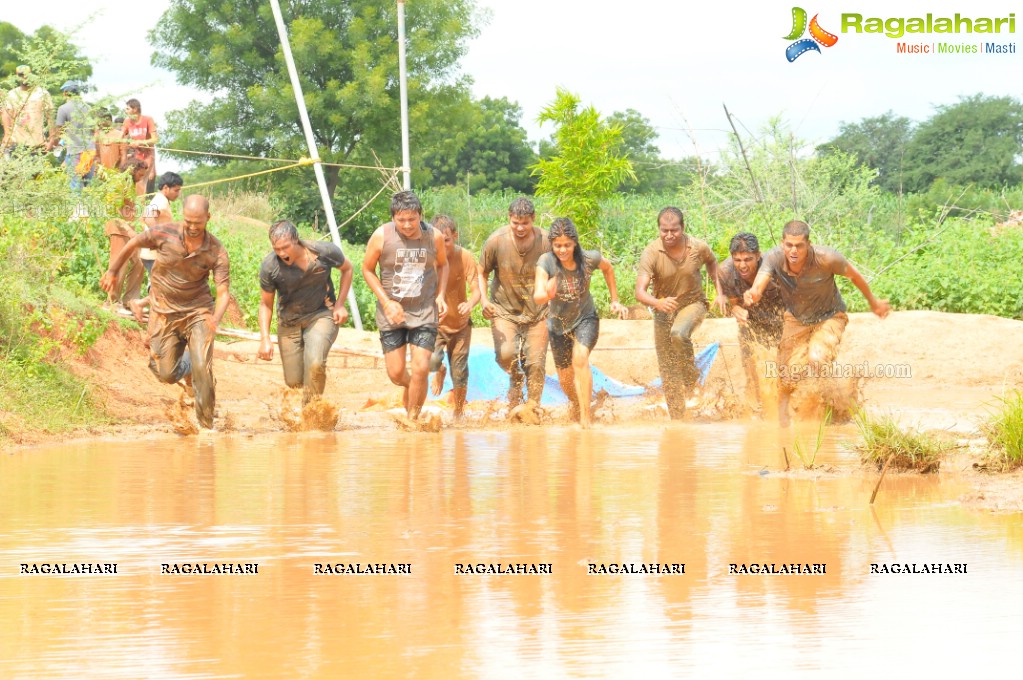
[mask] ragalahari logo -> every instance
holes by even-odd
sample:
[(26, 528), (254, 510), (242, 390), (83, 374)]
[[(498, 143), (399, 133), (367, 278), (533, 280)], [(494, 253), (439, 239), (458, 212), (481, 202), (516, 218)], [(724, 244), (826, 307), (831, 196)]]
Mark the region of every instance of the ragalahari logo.
[(809, 33), (811, 38), (801, 38), (807, 29), (807, 12), (799, 7), (792, 7), (792, 31), (783, 39), (795, 41), (786, 48), (785, 54), (788, 61), (793, 62), (800, 56), (808, 51), (822, 52), (817, 44), (827, 47), (834, 46), (838, 40), (837, 36), (821, 28), (817, 21), (819, 15), (815, 15), (809, 23)]

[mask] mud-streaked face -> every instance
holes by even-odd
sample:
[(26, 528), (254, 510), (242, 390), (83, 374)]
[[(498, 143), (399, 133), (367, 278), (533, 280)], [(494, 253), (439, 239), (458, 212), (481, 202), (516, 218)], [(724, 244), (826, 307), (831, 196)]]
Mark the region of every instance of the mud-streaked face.
[(292, 265), (300, 255), (300, 248), (302, 248), (300, 241), (285, 237), (277, 240), (272, 243), (273, 250), (279, 259), (287, 265)]
[(672, 248), (680, 244), (684, 233), (684, 229), (681, 222), (676, 215), (666, 214), (658, 219), (658, 223), (659, 235), (665, 248)]
[(518, 239), (525, 239), (532, 231), (534, 226), (535, 216), (527, 216), (509, 215), (509, 222), (512, 233)]
[(446, 254), (450, 257), (454, 255), (454, 250), (457, 239), (457, 233), (449, 229), (445, 228), (440, 230), (444, 239)]
[(807, 258), (809, 247), (809, 238), (803, 235), (798, 236), (785, 234), (783, 237), (782, 246), (783, 252), (790, 268), (794, 270), (800, 269)]
[(419, 211), (409, 210), (404, 210), (396, 212), (393, 216), (392, 220), (398, 232), (406, 238), (417, 238), (420, 234), (420, 224), (422, 219), (422, 215)]
[(209, 210), (199, 209), (193, 206), (187, 206), (183, 212), (183, 221), (185, 234), (189, 238), (197, 238), (202, 237), (205, 233), (207, 224), (210, 218)]
[(573, 261), (573, 254), (576, 244), (572, 238), (563, 235), (557, 237), (551, 241), (551, 248), (555, 255), (562, 264), (567, 264)]
[(731, 253), (731, 260), (736, 270), (745, 281), (750, 282), (754, 279), (759, 267), (761, 257), (760, 253), (742, 252)]

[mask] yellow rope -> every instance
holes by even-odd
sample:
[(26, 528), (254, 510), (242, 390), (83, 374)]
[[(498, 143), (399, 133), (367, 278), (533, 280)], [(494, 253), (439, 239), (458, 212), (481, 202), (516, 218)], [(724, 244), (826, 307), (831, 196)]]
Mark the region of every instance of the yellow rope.
[(199, 187), (240, 180), (282, 171), (310, 164), (314, 161), (307, 159), (289, 165), (237, 176), (197, 183), (188, 183), (189, 190)]
[(177, 149), (165, 147), (154, 147), (158, 150), (173, 153), (189, 154), (246, 160), (275, 162), (306, 165), (318, 162), (325, 166), (344, 168), (393, 171), (400, 171), (402, 168), (391, 168), (380, 166), (369, 166), (365, 165), (332, 163), (324, 162), (319, 159), (309, 159), (303, 158), (299, 160), (274, 158), (268, 157), (257, 157), (242, 155), (190, 150)]

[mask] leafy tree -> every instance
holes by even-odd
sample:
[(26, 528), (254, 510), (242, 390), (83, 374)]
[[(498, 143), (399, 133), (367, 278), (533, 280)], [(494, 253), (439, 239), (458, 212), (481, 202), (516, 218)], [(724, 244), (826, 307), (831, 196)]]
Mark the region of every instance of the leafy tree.
[(1023, 150), (1023, 104), (1011, 97), (990, 97), (979, 94), (971, 97), (962, 97), (958, 104), (936, 107), (936, 114), (919, 126), (906, 149), (905, 161), (907, 190), (925, 192), (936, 179), (942, 178), (951, 184), (965, 185), (972, 184), (987, 188), (1023, 183), (1023, 167), (1019, 161)]
[(882, 189), (896, 194), (903, 190), (906, 150), (913, 134), (913, 122), (908, 118), (895, 115), (891, 110), (880, 116), (865, 118), (857, 123), (842, 123), (838, 136), (816, 149), (823, 155), (836, 151), (854, 156), (863, 164), (878, 171), (875, 183)]
[(600, 201), (611, 196), (622, 182), (635, 176), (631, 165), (622, 148), (622, 127), (603, 119), (593, 106), (582, 108), (579, 97), (559, 88), (554, 102), (543, 109), (539, 117), (541, 123), (550, 122), (557, 126), (553, 136), (556, 147), (556, 156), (539, 159), (533, 168), (533, 174), (539, 177), (536, 189), (537, 196), (551, 196), (554, 200), (554, 210), (561, 216), (571, 217), (582, 236), (593, 236), (597, 231), (601, 212)]
[(0, 22), (0, 77), (12, 78), (18, 65), (27, 64), (32, 67), (34, 75), (44, 87), (54, 95), (59, 94), (59, 87), (65, 80), (72, 79), (86, 81), (93, 73), (92, 65), (72, 41), (70, 36), (44, 24), (29, 36), (9, 22)]
[[(176, 72), (179, 81), (212, 94), (209, 103), (194, 102), (169, 116), (165, 137), (173, 146), (255, 156), (296, 158), (308, 154), (270, 5), (262, 0), (174, 0), (148, 37), (156, 49), (152, 63)], [(320, 157), (327, 163), (400, 166), (398, 54), (395, 5), (374, 0), (285, 0), (282, 7)], [(466, 83), (455, 75), (458, 59), (466, 52), (468, 40), (477, 35), (475, 0), (419, 0), (408, 5), (407, 25), (410, 118), (437, 127), (443, 102), (466, 92)], [(379, 172), (347, 169), (343, 177), (345, 198), (356, 204), (381, 186)], [(304, 199), (292, 202), (295, 208), (312, 210), (317, 196), (310, 169), (306, 169)], [(325, 167), (329, 192), (334, 195), (342, 179), (337, 167)], [(374, 220), (367, 211), (366, 226)]]
[(25, 33), (9, 22), (0, 21), (0, 76), (6, 77), (14, 74), (17, 66), (21, 63), (17, 52), (25, 38)]
[(526, 133), (520, 124), (522, 112), (519, 106), (505, 98), (495, 99), (487, 97), (475, 102), (467, 97), (459, 107), (453, 107), (442, 126), (416, 125), (423, 133), (416, 138), (419, 151), (413, 156), (413, 166), (419, 174), (426, 174), (426, 178), (416, 183), (433, 186), (468, 184), (470, 192), (510, 190), (521, 193), (531, 193), (533, 188), (529, 167), (537, 158), (529, 144)]

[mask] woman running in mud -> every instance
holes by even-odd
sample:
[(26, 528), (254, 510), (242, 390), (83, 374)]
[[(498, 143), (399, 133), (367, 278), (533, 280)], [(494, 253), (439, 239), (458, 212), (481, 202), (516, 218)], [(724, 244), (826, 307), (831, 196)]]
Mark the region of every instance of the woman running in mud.
[(575, 225), (569, 218), (558, 218), (550, 225), (549, 236), (552, 252), (543, 254), (537, 262), (533, 297), (538, 306), (549, 302), (548, 325), (550, 345), (561, 386), (571, 402), (572, 416), (585, 428), (591, 424), (590, 402), (592, 394), (592, 375), (590, 369), (589, 356), (596, 343), (599, 332), (599, 321), (590, 289), (592, 273), (599, 268), (604, 275), (610, 295), (610, 310), (624, 319), (627, 310), (619, 303), (613, 265), (596, 250), (582, 251)]

